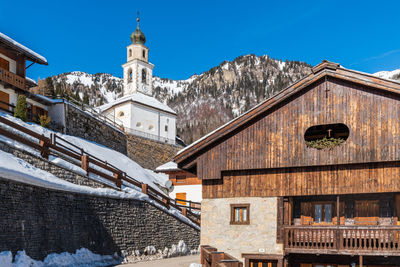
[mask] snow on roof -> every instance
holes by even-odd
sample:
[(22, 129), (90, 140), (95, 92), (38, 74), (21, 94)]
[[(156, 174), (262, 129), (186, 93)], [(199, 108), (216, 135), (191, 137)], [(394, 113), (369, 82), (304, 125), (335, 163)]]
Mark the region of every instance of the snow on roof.
[(40, 94), (34, 94), (36, 98), (37, 97), (49, 103), (54, 104), (59, 103), (63, 103), (63, 99), (53, 99)]
[(4, 34), (0, 32), (0, 42), (1, 42), (5, 43), (13, 48), (22, 52), (31, 60), (36, 63), (48, 65), (47, 59), (32, 50), (17, 42), (11, 38)]
[(37, 82), (33, 79), (26, 76), (25, 78), (27, 82), (31, 83), (32, 84), (37, 85)]
[(176, 112), (169, 107), (165, 104), (162, 103), (153, 97), (149, 96), (143, 94), (138, 92), (138, 93), (131, 94), (126, 96), (124, 96), (110, 103), (103, 105), (99, 107), (98, 108), (100, 112), (103, 112), (116, 105), (120, 104), (124, 102), (131, 101), (148, 106), (152, 107), (156, 109), (168, 112), (176, 115)]
[(156, 168), (156, 171), (167, 171), (180, 170), (177, 165), (178, 164), (172, 161), (171, 161), (169, 162), (168, 162)]

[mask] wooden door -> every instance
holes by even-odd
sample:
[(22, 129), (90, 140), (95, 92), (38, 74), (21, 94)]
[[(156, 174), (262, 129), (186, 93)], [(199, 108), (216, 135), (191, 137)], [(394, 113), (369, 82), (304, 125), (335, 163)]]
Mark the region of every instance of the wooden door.
[[(176, 193), (176, 199), (185, 200), (186, 200), (186, 193)], [(178, 204), (182, 205), (186, 205), (186, 202), (184, 201), (177, 201)]]
[(7, 110), (7, 111), (9, 110), (9, 106), (6, 104), (9, 104), (9, 94), (6, 93), (2, 91), (0, 91), (0, 109)]
[(7, 69), (5, 70), (9, 71), (9, 61), (6, 60), (0, 57), (0, 68)]
[(256, 260), (251, 260), (249, 261), (250, 265), (250, 267), (277, 267), (277, 263), (276, 259), (275, 261), (268, 260), (254, 259)]

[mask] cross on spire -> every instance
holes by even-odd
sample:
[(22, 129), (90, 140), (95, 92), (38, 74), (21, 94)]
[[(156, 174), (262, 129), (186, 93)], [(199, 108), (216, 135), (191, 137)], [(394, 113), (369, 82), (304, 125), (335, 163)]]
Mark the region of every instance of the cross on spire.
[(137, 28), (139, 28), (139, 22), (140, 20), (139, 15), (139, 11), (137, 11)]

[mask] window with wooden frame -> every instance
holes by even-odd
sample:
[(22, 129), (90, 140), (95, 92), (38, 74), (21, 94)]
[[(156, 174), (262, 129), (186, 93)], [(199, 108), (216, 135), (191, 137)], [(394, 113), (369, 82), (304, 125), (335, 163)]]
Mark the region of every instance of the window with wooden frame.
[(6, 60), (0, 57), (0, 68), (7, 69), (5, 70), (9, 71), (9, 61)]
[(250, 204), (231, 204), (231, 217), (230, 224), (245, 225), (250, 224)]
[(332, 224), (332, 220), (334, 212), (334, 206), (335, 206), (333, 202), (315, 202), (317, 203), (313, 203), (313, 209), (314, 215), (313, 213), (314, 224)]
[(249, 264), (250, 267), (277, 267), (278, 265), (277, 260), (268, 260), (254, 259), (256, 260), (250, 259)]

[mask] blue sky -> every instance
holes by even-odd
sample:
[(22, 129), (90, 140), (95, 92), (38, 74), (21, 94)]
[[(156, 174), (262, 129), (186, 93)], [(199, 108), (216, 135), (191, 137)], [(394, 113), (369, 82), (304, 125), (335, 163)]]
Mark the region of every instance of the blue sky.
[(0, 7), (0, 31), (46, 57), (50, 66), (33, 65), (27, 72), (28, 76), (37, 79), (60, 73), (78, 70), (91, 73), (106, 72), (121, 77), (123, 72), (121, 66), (126, 60), (126, 47), (130, 42), (130, 33), (136, 29), (136, 13), (139, 9), (141, 16), (141, 28), (145, 34), (150, 51), (150, 61), (155, 64), (154, 75), (174, 79), (185, 79), (194, 74), (203, 72), (225, 60), (232, 60), (238, 56), (251, 53), (258, 55), (266, 54), (274, 58), (304, 61), (314, 65), (325, 59), (340, 63), (346, 67), (371, 73), (383, 70), (391, 70), (400, 68), (400, 1), (238, 1), (155, 1), (118, 1), (83, 1), (50, 1), (3, 1)]

